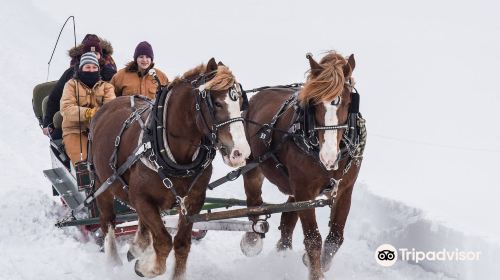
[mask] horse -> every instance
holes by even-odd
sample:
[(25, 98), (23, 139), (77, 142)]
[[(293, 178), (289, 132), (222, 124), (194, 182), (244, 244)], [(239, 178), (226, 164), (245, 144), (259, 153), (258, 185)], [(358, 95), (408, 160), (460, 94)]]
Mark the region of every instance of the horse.
[[(326, 192), (335, 202), (331, 209), (329, 225), (330, 229), (323, 246), (315, 215), (315, 209), (282, 213), (280, 224), (281, 237), (277, 245), (278, 250), (291, 249), (293, 231), (299, 217), (303, 228), (306, 253), (303, 259), (309, 270), (309, 279), (323, 279), (325, 271), (329, 269), (333, 257), (343, 242), (343, 233), (351, 202), (351, 194), (361, 165), (362, 156), (349, 153), (343, 157), (348, 148), (354, 148), (342, 142), (348, 141), (348, 134), (357, 133), (353, 124), (346, 125), (349, 121), (350, 112), (353, 106), (353, 87), (351, 76), (355, 66), (353, 54), (347, 59), (334, 52), (329, 52), (318, 63), (308, 54), (310, 69), (306, 82), (300, 91), (287, 88), (274, 88), (264, 89), (251, 97), (245, 118), (249, 120), (245, 126), (252, 153), (251, 158), (256, 159), (263, 157), (267, 153), (273, 153), (257, 167), (244, 175), (244, 185), (248, 206), (258, 206), (263, 204), (261, 194), (262, 184), (265, 177), (282, 192), (289, 195), (288, 202), (307, 201), (315, 198)], [(247, 248), (251, 252), (259, 251), (258, 246), (262, 246), (261, 235), (254, 233), (246, 233), (242, 239), (242, 249)], [(250, 217), (254, 221), (259, 217)]]
[[(95, 172), (95, 186), (100, 186), (113, 175), (117, 167), (127, 162), (131, 155), (138, 153), (138, 148), (143, 147), (144, 154), (121, 176), (96, 198), (97, 204), (100, 214), (100, 226), (105, 236), (104, 247), (108, 259), (114, 264), (119, 265), (121, 261), (117, 253), (114, 229), (116, 216), (113, 210), (113, 199), (117, 199), (134, 208), (138, 215), (138, 228), (127, 254), (128, 261), (138, 258), (135, 264), (135, 271), (139, 276), (153, 277), (166, 273), (166, 260), (173, 247), (175, 255), (174, 279), (181, 279), (185, 278), (186, 264), (191, 244), (191, 233), (193, 224), (188, 222), (186, 217), (201, 211), (206, 195), (206, 189), (212, 173), (212, 162), (216, 150), (220, 151), (226, 164), (232, 167), (243, 166), (251, 152), (246, 139), (241, 110), (247, 100), (234, 76), (228, 67), (212, 58), (207, 64), (201, 64), (173, 80), (157, 97), (153, 107), (148, 99), (139, 97), (119, 97), (103, 106), (96, 114), (91, 123), (90, 133), (91, 149), (91, 159)], [(179, 212), (178, 230), (174, 239), (167, 231), (161, 218), (162, 211), (176, 207)]]

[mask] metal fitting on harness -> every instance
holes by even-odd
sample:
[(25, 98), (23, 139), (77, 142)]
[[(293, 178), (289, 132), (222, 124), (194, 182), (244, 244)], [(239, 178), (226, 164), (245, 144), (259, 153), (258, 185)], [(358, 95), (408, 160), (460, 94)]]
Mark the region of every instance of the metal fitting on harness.
[(173, 185), (172, 181), (168, 178), (164, 178), (162, 181), (162, 182), (167, 189), (171, 189)]
[(119, 146), (121, 139), (120, 135), (119, 137), (118, 135), (115, 139), (115, 141), (114, 146), (117, 147)]
[(187, 216), (187, 210), (185, 205), (185, 201), (187, 198), (187, 196), (182, 197), (178, 196), (177, 195), (176, 200), (179, 205), (181, 211), (180, 211), (183, 216)]

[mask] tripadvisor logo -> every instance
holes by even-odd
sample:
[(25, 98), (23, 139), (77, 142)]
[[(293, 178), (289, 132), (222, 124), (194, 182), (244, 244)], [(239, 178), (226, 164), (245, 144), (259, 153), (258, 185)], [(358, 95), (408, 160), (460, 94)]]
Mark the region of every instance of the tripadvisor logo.
[(394, 265), (396, 263), (398, 256), (397, 251), (395, 247), (389, 244), (383, 244), (376, 249), (375, 254), (375, 259), (378, 264), (382, 266), (387, 267)]
[(417, 264), (422, 261), (475, 261), (479, 260), (481, 252), (467, 251), (460, 251), (459, 249), (451, 250), (444, 249), (437, 251), (419, 251), (414, 248), (410, 249), (406, 248), (401, 248), (397, 249), (393, 246), (389, 244), (383, 244), (376, 249), (375, 254), (375, 259), (378, 264), (385, 267), (389, 267), (395, 264), (398, 258), (404, 261), (411, 261), (417, 263)]

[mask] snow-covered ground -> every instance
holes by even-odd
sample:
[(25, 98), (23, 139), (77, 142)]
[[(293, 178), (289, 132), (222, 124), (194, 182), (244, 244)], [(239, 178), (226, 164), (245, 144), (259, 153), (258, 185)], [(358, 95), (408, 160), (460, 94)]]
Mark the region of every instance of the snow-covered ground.
[[(357, 60), (355, 75), (362, 98), (362, 111), (368, 121), (369, 139), (364, 165), (355, 191), (344, 244), (335, 258), (332, 270), (325, 275), (329, 279), (497, 279), (500, 239), (498, 173), (496, 159), (500, 154), (500, 133), (495, 130), (500, 99), (495, 81), (498, 74), (500, 39), (498, 35), (498, 4), (481, 1), (467, 4), (457, 1), (403, 3), (391, 1), (345, 3), (282, 1), (188, 1), (171, 4), (155, 2), (148, 5), (135, 2), (88, 1), (77, 6), (73, 2), (49, 0), (39, 3), (6, 1), (0, 12), (0, 62), (4, 65), (0, 78), (0, 179), (0, 279), (136, 279), (132, 265), (111, 269), (104, 266), (104, 258), (93, 243), (81, 243), (77, 232), (71, 229), (61, 230), (52, 226), (63, 209), (50, 195), (50, 187), (40, 171), (50, 167), (46, 140), (39, 130), (31, 109), (31, 92), (34, 85), (45, 80), (48, 57), (60, 26), (69, 14), (77, 16), (78, 42), (87, 33), (95, 33), (112, 41), (119, 66), (126, 64), (137, 41), (148, 40), (154, 46), (156, 63), (172, 77), (213, 56), (227, 64), (246, 87), (302, 81), (308, 66), (303, 54), (311, 50), (317, 57), (326, 49), (336, 49), (344, 54), (355, 53)], [(278, 215), (270, 219), (272, 229), (265, 239), (264, 251), (257, 257), (246, 259), (239, 250), (240, 233), (209, 232), (206, 238), (193, 246), (188, 265), (189, 279), (306, 279), (306, 270), (301, 261), (303, 251), (301, 230), (296, 231), (293, 251), (283, 254), (275, 252), (274, 246), (278, 238)], [(375, 248), (387, 242), (398, 248), (415, 248), (421, 251), (446, 250), (481, 251), (480, 261), (399, 262), (390, 268), (379, 266), (374, 259)], [(65, 52), (71, 45), (72, 38), (68, 28), (56, 52), (50, 79), (56, 79), (68, 65)], [(240, 180), (221, 188), (211, 195), (244, 198)], [(264, 200), (282, 202), (284, 197), (268, 184), (264, 188)], [(327, 210), (322, 208), (318, 212), (322, 234), (327, 230)], [(227, 169), (217, 158), (215, 175), (222, 175)], [(121, 244), (120, 251), (125, 261), (126, 244)], [(173, 264), (170, 257), (168, 274)]]

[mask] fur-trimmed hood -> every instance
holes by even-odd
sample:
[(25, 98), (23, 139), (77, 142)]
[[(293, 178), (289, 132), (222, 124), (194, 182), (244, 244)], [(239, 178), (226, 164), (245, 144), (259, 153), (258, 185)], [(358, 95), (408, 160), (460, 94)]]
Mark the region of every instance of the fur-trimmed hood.
[[(110, 42), (100, 37), (99, 36), (100, 44), (103, 54), (103, 56), (109, 56), (113, 54), (113, 48)], [(71, 48), (68, 52), (68, 55), (73, 59), (79, 59), (80, 56), (84, 53), (83, 48), (84, 50), (84, 45), (81, 43), (75, 47)]]

